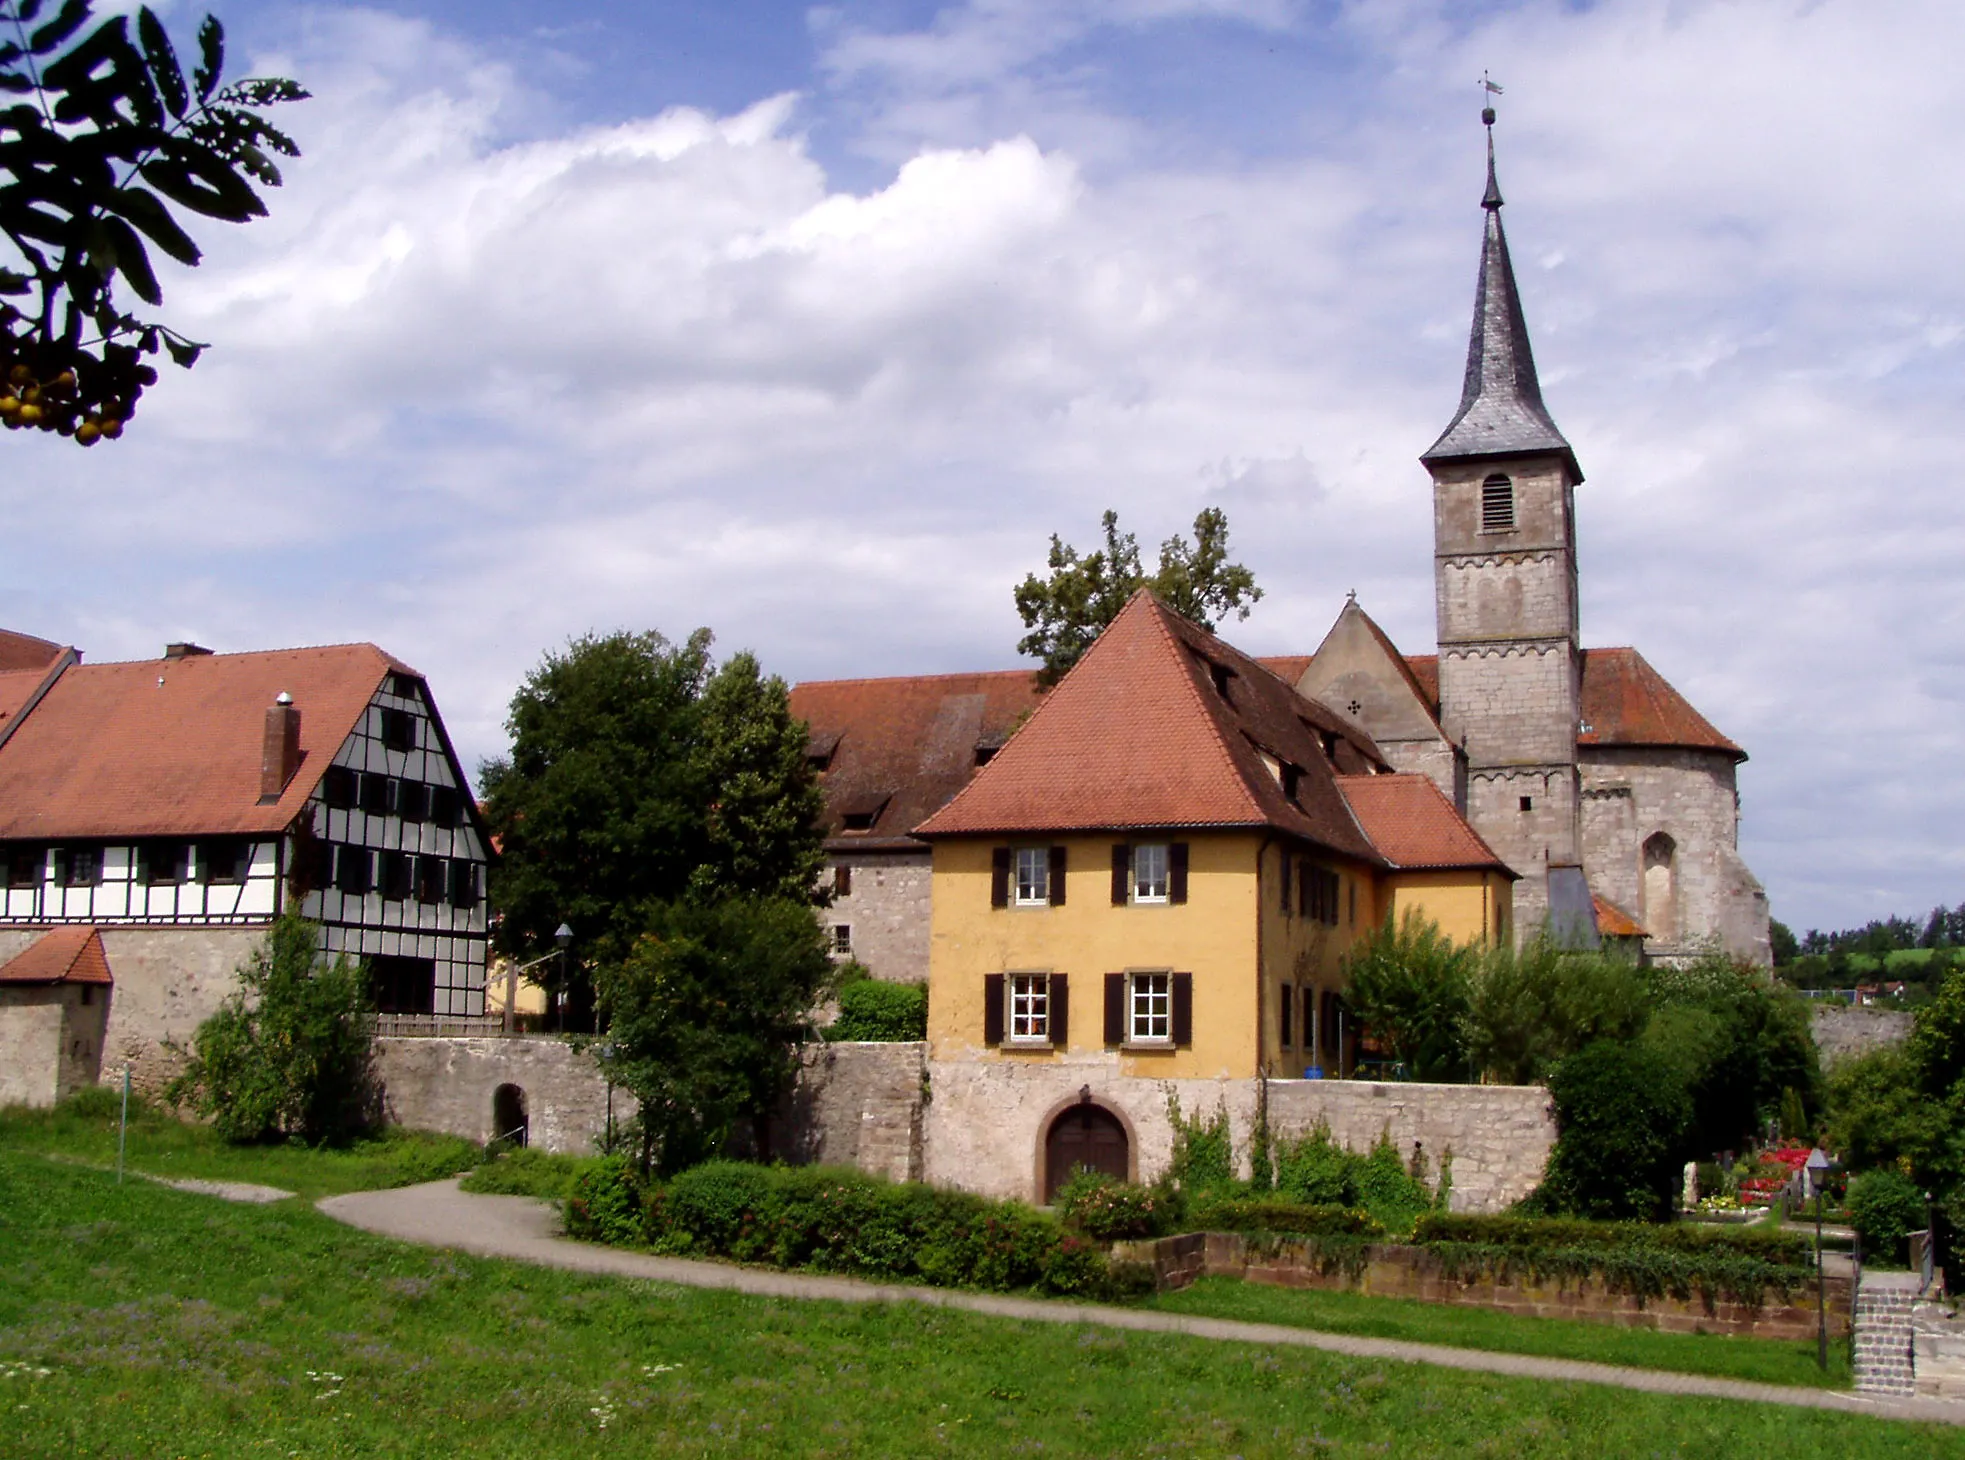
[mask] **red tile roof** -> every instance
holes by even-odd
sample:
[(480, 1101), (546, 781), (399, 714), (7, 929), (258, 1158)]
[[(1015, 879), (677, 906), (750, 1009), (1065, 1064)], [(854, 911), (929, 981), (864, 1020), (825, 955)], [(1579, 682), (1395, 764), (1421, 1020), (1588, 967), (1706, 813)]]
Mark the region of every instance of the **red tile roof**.
[[(0, 749), (0, 840), (278, 832), (290, 825), (388, 671), (414, 672), (372, 644), (338, 646), (69, 667)], [(265, 711), (284, 690), (300, 711), (300, 764), (276, 804), (258, 805)]]
[(65, 983), (109, 985), (114, 981), (96, 928), (85, 926), (69, 926), (49, 932), (0, 968), (0, 984), (52, 984)]
[(1401, 870), (1489, 868), (1516, 876), (1459, 813), (1429, 777), (1415, 774), (1340, 776), (1337, 783), (1363, 830), (1387, 861)]
[(1706, 720), (1632, 647), (1584, 650), (1580, 714), (1588, 730), (1579, 734), (1579, 744), (1701, 748), (1721, 751), (1743, 761), (1747, 754)]
[(44, 669), (63, 653), (63, 646), (52, 642), (16, 632), (0, 629), (0, 672)]
[[(907, 833), (949, 801), (975, 774), (979, 746), (994, 752), (1041, 698), (1030, 669), (982, 673), (809, 682), (792, 687), (791, 712), (808, 722), (813, 753), (826, 759), (820, 779), (827, 798), (827, 834), (837, 848), (921, 848)], [(846, 814), (876, 814), (869, 831), (848, 833), (843, 829)]]
[(1599, 935), (1607, 937), (1644, 937), (1648, 935), (1645, 929), (1623, 909), (1602, 896), (1592, 893)]
[[(1379, 862), (1338, 791), (1322, 736), (1333, 736), (1341, 769), (1362, 771), (1381, 763), (1375, 748), (1331, 712), (1304, 699), (1265, 667), (1162, 606), (1149, 592), (1139, 592), (996, 757), (944, 808), (916, 830), (922, 836), (1160, 827), (1270, 826), (1364, 861)], [(1299, 768), (1297, 799), (1291, 802), (1265, 763), (1264, 754)]]

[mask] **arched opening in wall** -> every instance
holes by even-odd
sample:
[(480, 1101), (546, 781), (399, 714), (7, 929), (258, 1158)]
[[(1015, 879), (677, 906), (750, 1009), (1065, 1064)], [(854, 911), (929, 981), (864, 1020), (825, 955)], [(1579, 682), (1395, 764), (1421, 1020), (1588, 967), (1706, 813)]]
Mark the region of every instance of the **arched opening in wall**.
[(1086, 1100), (1068, 1107), (1054, 1119), (1045, 1137), (1045, 1173), (1043, 1199), (1048, 1204), (1075, 1169), (1082, 1167), (1125, 1181), (1130, 1177), (1130, 1151), (1126, 1128), (1115, 1114)]
[(523, 1147), (529, 1144), (529, 1121), (524, 1090), (518, 1085), (508, 1083), (497, 1086), (492, 1097), (493, 1138), (510, 1146)]
[(1676, 843), (1670, 835), (1658, 831), (1643, 843), (1642, 853), (1643, 919), (1646, 929), (1654, 939), (1667, 943), (1678, 942), (1678, 911), (1676, 901)]

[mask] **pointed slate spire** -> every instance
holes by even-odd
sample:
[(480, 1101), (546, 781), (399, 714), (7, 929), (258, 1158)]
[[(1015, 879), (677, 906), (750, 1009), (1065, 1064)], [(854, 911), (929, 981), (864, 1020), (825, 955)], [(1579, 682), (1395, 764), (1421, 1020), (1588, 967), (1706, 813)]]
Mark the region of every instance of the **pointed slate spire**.
[(1488, 177), (1482, 204), (1487, 219), (1460, 409), (1444, 433), (1421, 458), (1422, 462), (1546, 453), (1560, 454), (1579, 483), (1583, 479), (1571, 447), (1554, 424), (1543, 402), (1500, 212), (1503, 202), (1495, 172), (1492, 130), (1494, 111), (1484, 108), (1483, 121), (1487, 127)]

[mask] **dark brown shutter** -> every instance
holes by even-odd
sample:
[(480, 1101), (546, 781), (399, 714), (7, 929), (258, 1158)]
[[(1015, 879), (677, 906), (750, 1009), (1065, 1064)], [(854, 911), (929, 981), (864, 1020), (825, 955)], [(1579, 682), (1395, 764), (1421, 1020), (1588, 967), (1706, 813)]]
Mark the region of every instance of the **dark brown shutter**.
[(1111, 902), (1115, 907), (1128, 904), (1130, 887), (1130, 850), (1127, 844), (1119, 843), (1111, 845)]
[(1052, 973), (1048, 981), (1049, 1003), (1049, 1036), (1053, 1046), (1062, 1049), (1068, 1047), (1069, 1033), (1068, 1019), (1069, 1013), (1069, 996), (1067, 976), (1061, 973)]
[(1313, 914), (1311, 880), (1313, 869), (1307, 861), (1298, 861), (1297, 891), (1299, 902), (1299, 912), (1307, 917)]
[(842, 863), (834, 866), (834, 895), (840, 897), (849, 896), (851, 892), (851, 865)]
[(1280, 907), (1283, 915), (1288, 916), (1293, 912), (1293, 900), (1291, 883), (1292, 869), (1292, 857), (1286, 848), (1280, 850)]
[(1175, 904), (1185, 904), (1188, 898), (1189, 845), (1183, 842), (1171, 843), (1168, 850), (1169, 878), (1169, 902)]
[(1066, 847), (1055, 846), (1049, 849), (1048, 860), (1049, 902), (1053, 906), (1063, 906), (1066, 902)]
[(1280, 987), (1279, 1012), (1279, 1042), (1281, 1047), (1287, 1049), (1293, 1047), (1292, 1017), (1294, 1006), (1294, 988), (1287, 984)]
[(1125, 1019), (1126, 975), (1122, 973), (1107, 973), (1104, 979), (1104, 1045), (1117, 1046), (1125, 1043)]
[(1193, 1004), (1192, 973), (1176, 972), (1172, 974), (1171, 1019), (1172, 1041), (1178, 1047), (1187, 1047), (1193, 1043)]
[(1011, 860), (1011, 850), (1006, 847), (994, 848), (992, 855), (991, 904), (992, 908), (1004, 908), (1008, 906)]
[(1004, 974), (988, 974), (984, 980), (984, 1043), (990, 1046), (999, 1046), (1004, 1042), (1006, 1003)]

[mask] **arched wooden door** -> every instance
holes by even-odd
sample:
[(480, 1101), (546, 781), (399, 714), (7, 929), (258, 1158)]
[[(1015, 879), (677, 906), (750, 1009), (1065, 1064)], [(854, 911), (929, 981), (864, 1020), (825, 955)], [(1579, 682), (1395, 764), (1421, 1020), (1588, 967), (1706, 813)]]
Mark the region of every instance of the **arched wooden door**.
[(1048, 1204), (1075, 1168), (1082, 1166), (1126, 1181), (1129, 1176), (1129, 1143), (1125, 1127), (1113, 1113), (1091, 1103), (1081, 1103), (1069, 1107), (1053, 1121), (1046, 1137), (1044, 1201)]

